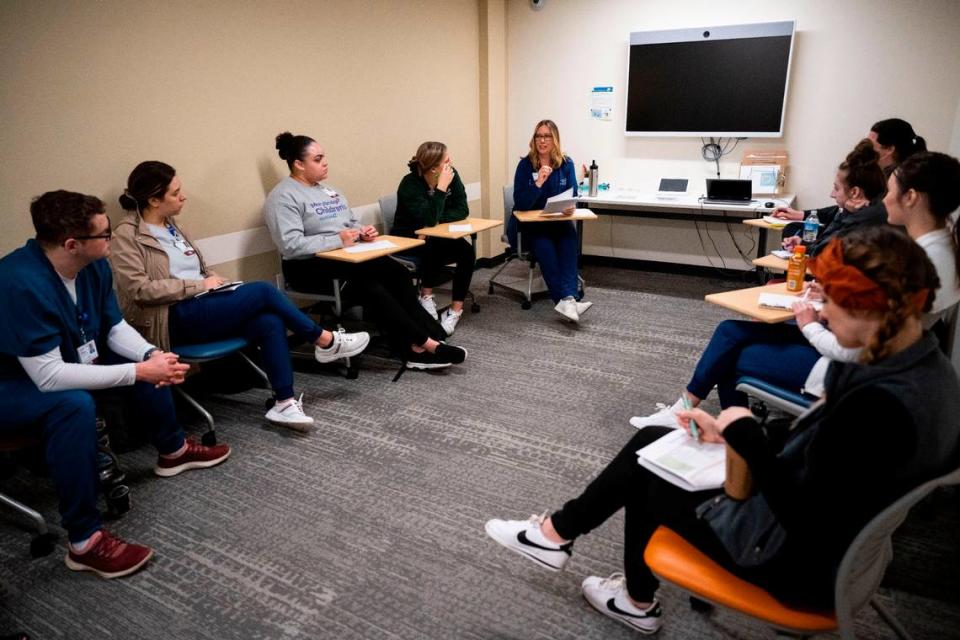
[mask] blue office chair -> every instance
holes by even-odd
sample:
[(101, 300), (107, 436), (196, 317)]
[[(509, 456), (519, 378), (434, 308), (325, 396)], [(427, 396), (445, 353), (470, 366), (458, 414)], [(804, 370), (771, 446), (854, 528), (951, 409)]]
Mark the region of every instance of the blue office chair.
[[(198, 364), (220, 359), (235, 354), (239, 355), (258, 375), (266, 388), (270, 388), (269, 380), (265, 372), (242, 351), (250, 345), (244, 338), (230, 338), (214, 342), (175, 346), (170, 350), (179, 355), (180, 361), (189, 364)], [(172, 389), (204, 418), (208, 426), (208, 431), (202, 435), (202, 443), (207, 446), (214, 446), (217, 442), (214, 418), (205, 408), (185, 391), (179, 384)], [(271, 397), (265, 403), (268, 409), (273, 404), (275, 398)]]
[(814, 396), (803, 393), (796, 393), (754, 377), (744, 376), (737, 380), (736, 390), (746, 394), (760, 401), (767, 407), (774, 407), (790, 415), (797, 416), (809, 409), (812, 404), (819, 399)]

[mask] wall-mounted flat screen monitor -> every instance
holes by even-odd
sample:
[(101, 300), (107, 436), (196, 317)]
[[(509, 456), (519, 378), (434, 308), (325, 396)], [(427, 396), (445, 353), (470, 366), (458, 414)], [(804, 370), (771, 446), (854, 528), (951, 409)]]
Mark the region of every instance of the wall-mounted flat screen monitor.
[(781, 22), (631, 33), (626, 113), (626, 135), (651, 136), (780, 137), (782, 133), (795, 29), (795, 21)]

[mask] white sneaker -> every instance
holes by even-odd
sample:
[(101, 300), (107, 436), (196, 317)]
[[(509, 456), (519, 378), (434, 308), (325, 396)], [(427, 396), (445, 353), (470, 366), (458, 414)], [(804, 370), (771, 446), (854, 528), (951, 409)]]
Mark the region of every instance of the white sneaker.
[(463, 311), (456, 312), (448, 308), (441, 314), (440, 323), (447, 335), (449, 336), (453, 334), (456, 326), (462, 316)]
[(639, 429), (649, 426), (678, 427), (677, 420), (677, 416), (678, 412), (684, 409), (682, 400), (678, 399), (671, 407), (663, 403), (657, 403), (658, 411), (648, 416), (637, 416), (630, 418), (629, 423), (636, 428)]
[(581, 316), (588, 310), (593, 306), (593, 303), (588, 301), (575, 302), (578, 316)]
[(623, 573), (614, 573), (608, 578), (602, 578), (598, 576), (590, 576), (584, 579), (581, 586), (583, 595), (589, 604), (599, 612), (620, 622), (633, 629), (645, 634), (654, 634), (660, 629), (662, 622), (662, 608), (656, 599), (646, 610), (639, 609), (630, 602), (626, 589), (626, 581)]
[(294, 430), (305, 432), (309, 431), (314, 425), (314, 419), (308, 416), (303, 412), (302, 403), (303, 393), (299, 398), (292, 401), (279, 408), (277, 404), (270, 408), (265, 417), (269, 421), (274, 424), (290, 428)]
[(528, 521), (490, 519), (485, 524), (485, 532), (497, 542), (507, 548), (528, 558), (553, 571), (561, 571), (570, 558), (573, 543), (569, 542), (563, 545), (558, 545), (545, 539), (540, 529), (542, 523), (545, 519), (545, 515), (532, 515)]
[(342, 328), (333, 332), (333, 339), (330, 345), (326, 347), (315, 346), (315, 359), (320, 363), (328, 363), (340, 359), (352, 357), (360, 353), (366, 348), (371, 338), (367, 332), (346, 333)]
[(438, 319), (438, 314), (436, 305), (435, 300), (433, 294), (428, 296), (421, 296), (419, 299), (420, 304), (427, 312), (433, 319)]
[(575, 323), (579, 323), (579, 314), (577, 308), (577, 303), (573, 297), (567, 297), (558, 302), (554, 309), (565, 318)]

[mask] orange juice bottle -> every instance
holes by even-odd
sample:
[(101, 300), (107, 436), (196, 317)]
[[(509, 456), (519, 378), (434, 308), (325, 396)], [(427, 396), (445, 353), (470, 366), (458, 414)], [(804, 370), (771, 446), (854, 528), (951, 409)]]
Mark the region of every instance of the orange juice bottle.
[(798, 293), (802, 291), (805, 277), (807, 256), (806, 255), (806, 247), (802, 245), (795, 246), (793, 255), (789, 258), (786, 281), (786, 287), (788, 291)]

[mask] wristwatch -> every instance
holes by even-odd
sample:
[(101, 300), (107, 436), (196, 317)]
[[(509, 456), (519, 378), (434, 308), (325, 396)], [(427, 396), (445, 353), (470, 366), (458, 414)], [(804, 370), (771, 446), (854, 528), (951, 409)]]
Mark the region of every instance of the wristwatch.
[(154, 352), (162, 351), (161, 349), (157, 347), (153, 347), (146, 352), (145, 353), (142, 359), (143, 362), (145, 362), (151, 357)]

